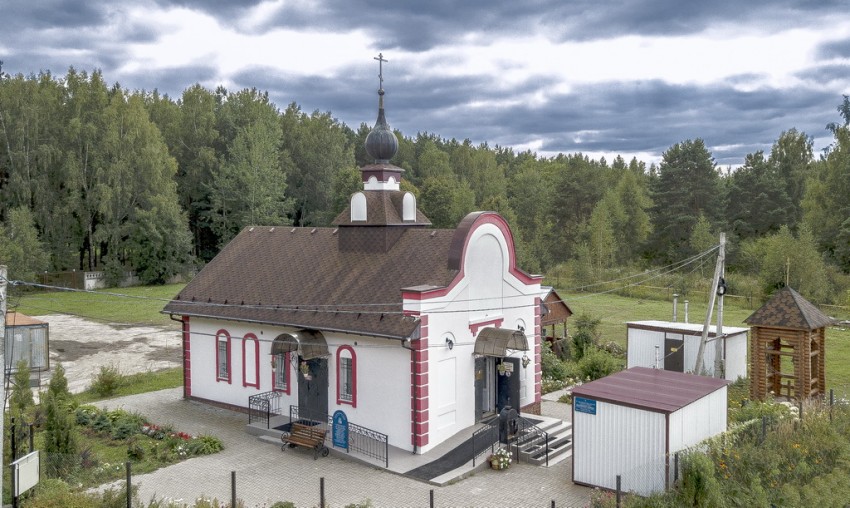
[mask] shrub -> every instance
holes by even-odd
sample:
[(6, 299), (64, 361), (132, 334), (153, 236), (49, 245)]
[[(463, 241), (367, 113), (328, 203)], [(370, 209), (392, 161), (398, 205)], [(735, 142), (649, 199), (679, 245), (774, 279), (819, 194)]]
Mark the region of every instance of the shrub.
[(111, 434), (113, 425), (111, 420), (106, 413), (100, 413), (94, 420), (91, 425), (93, 429), (99, 432), (107, 434)]
[(97, 418), (101, 412), (97, 407), (90, 405), (83, 405), (76, 408), (75, 413), (75, 420), (78, 425), (87, 426), (91, 426)]
[(274, 503), (268, 508), (296, 508), (296, 506), (293, 502), (287, 501), (285, 502), (279, 501)]
[(143, 444), (138, 438), (134, 436), (127, 440), (127, 455), (130, 460), (140, 461), (144, 459), (146, 452), (145, 448)]
[(222, 441), (214, 436), (205, 435), (201, 435), (194, 439), (188, 442), (188, 448), (190, 455), (207, 455), (219, 452), (224, 449)]
[(578, 375), (581, 379), (591, 381), (607, 376), (622, 369), (621, 362), (609, 353), (594, 347), (589, 347), (582, 358), (577, 364)]
[(111, 437), (116, 440), (123, 440), (141, 432), (141, 424), (131, 419), (121, 419), (113, 424), (111, 432)]
[(97, 395), (103, 397), (107, 397), (115, 394), (121, 384), (123, 377), (116, 366), (112, 365), (108, 366), (101, 366), (99, 371), (92, 382), (90, 390)]
[(545, 341), (543, 343), (541, 365), (543, 377), (559, 381), (563, 381), (569, 377), (570, 371), (566, 363), (560, 360), (553, 352), (549, 343)]

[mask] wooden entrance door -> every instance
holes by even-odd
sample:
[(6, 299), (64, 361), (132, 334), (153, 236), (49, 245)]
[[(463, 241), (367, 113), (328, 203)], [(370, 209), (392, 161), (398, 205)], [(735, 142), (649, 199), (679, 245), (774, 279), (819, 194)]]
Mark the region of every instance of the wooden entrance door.
[[(299, 361), (298, 378), (298, 395), (299, 417), (315, 421), (326, 425), (328, 410), (328, 362), (326, 358), (314, 358), (309, 360), (303, 360)], [(306, 368), (302, 367), (306, 363)]]

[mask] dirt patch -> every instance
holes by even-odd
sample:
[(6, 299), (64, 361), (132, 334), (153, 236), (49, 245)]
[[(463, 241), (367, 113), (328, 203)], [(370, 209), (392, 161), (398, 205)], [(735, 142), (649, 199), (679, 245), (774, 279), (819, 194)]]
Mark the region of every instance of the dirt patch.
[[(89, 321), (75, 316), (59, 315), (45, 315), (38, 318), (49, 323), (49, 341), (51, 370), (60, 362), (65, 369), (70, 391), (77, 393), (88, 387), (101, 366), (116, 366), (122, 375), (181, 366), (180, 331), (179, 326), (117, 326)], [(46, 372), (41, 383), (46, 384), (50, 376)]]

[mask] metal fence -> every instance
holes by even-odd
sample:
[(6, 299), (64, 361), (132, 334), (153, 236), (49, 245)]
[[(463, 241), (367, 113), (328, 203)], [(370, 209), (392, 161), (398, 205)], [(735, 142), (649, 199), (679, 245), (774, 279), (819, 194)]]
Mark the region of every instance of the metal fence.
[[(338, 447), (332, 442), (334, 448), (342, 449), (347, 453), (356, 452), (384, 463), (384, 467), (389, 467), (389, 447), (387, 435), (348, 421), (348, 448)], [(333, 427), (333, 419), (332, 415), (306, 410), (296, 405), (290, 405), (290, 422), (299, 422), (317, 426), (323, 430), (327, 430)], [(326, 439), (330, 433), (326, 433)]]
[(280, 400), (281, 396), (279, 392), (272, 391), (258, 394), (249, 397), (248, 412), (250, 424), (256, 421), (265, 421), (267, 430), (269, 428), (271, 417), (280, 415)]

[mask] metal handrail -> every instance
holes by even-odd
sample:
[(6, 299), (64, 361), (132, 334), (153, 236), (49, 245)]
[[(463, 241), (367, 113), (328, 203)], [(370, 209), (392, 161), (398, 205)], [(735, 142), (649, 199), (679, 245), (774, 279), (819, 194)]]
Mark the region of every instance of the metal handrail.
[(517, 416), (518, 427), (518, 431), (514, 440), (517, 462), (519, 462), (520, 458), (519, 449), (520, 445), (531, 444), (537, 443), (542, 439), (543, 443), (542, 445), (545, 449), (546, 467), (549, 467), (549, 436), (547, 432), (539, 428), (533, 423), (522, 416)]
[(265, 420), (268, 429), (269, 428), (271, 415), (280, 415), (280, 400), (281, 396), (280, 392), (272, 391), (249, 396), (248, 410), (249, 420), (249, 424), (253, 423), (255, 415), (257, 420)]
[(472, 457), (473, 467), (475, 467), (477, 458), (486, 452), (488, 447), (493, 454), (495, 443), (499, 441), (499, 422), (497, 418), (480, 428), (473, 432), (472, 439)]

